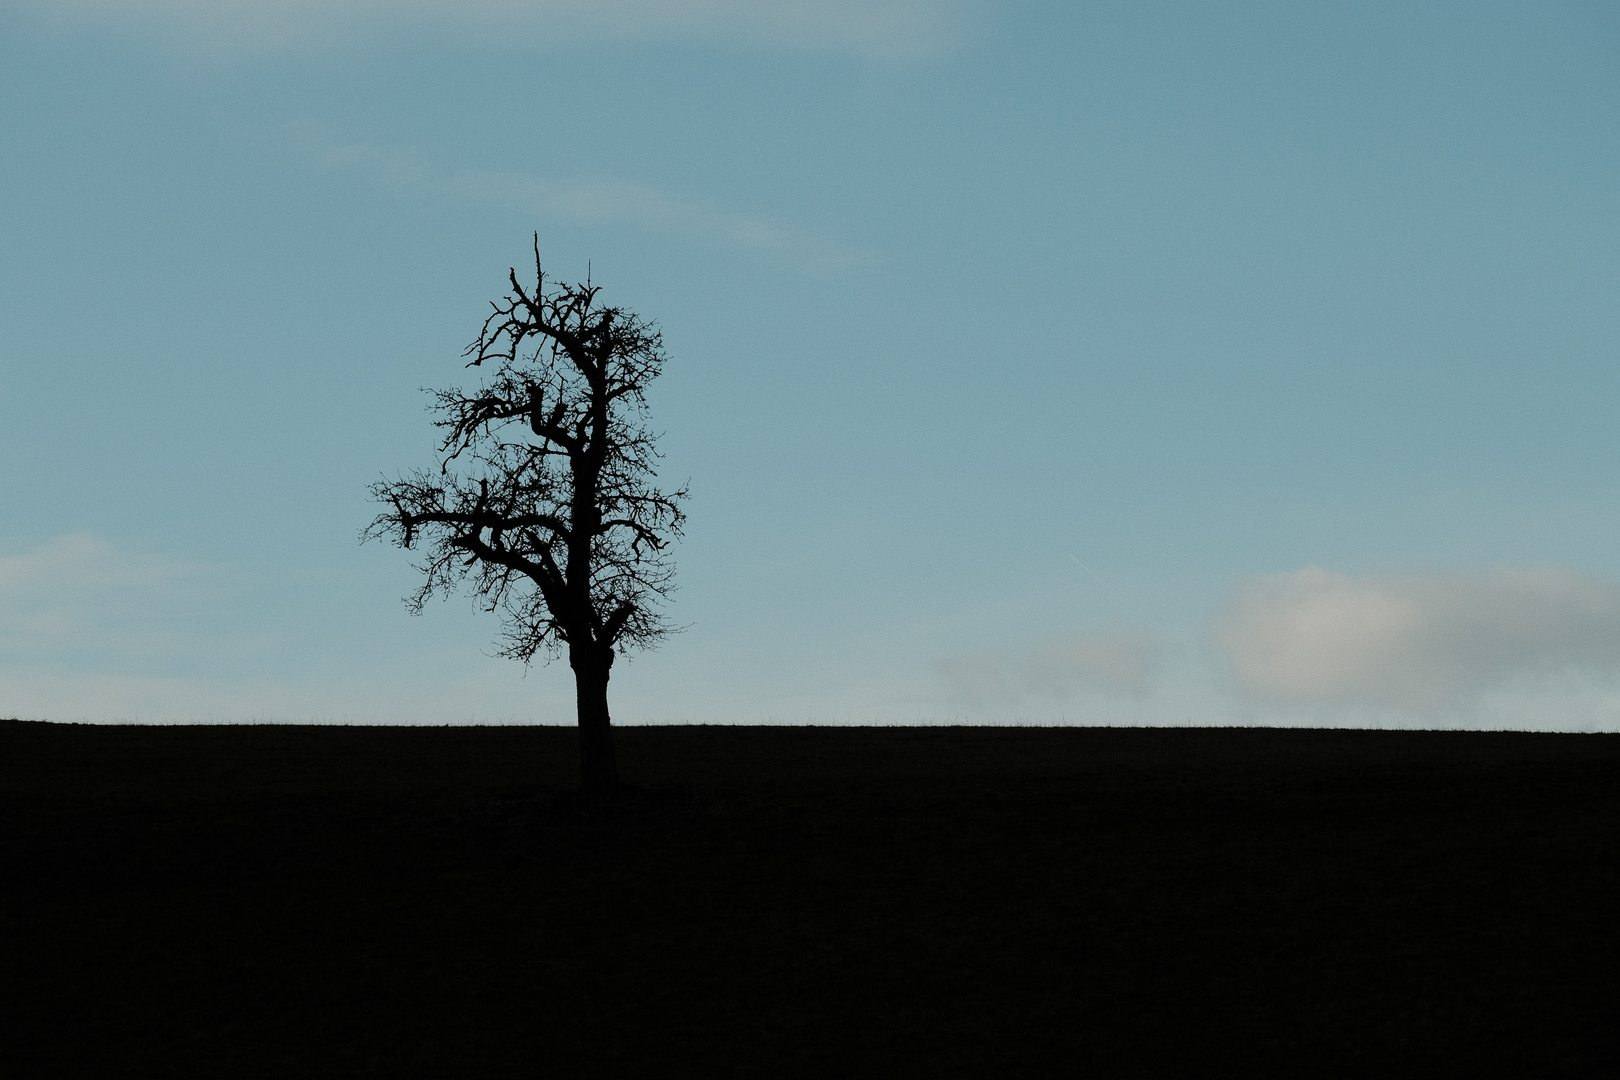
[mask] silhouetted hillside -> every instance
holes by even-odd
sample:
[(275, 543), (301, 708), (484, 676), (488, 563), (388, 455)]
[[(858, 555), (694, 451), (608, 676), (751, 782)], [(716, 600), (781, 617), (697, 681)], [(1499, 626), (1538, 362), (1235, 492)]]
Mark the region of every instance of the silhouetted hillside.
[(579, 767), (573, 730), (552, 728), (90, 727), (0, 723), (8, 1076), (599, 1076), (896, 1077), (1072, 1075), (1377, 1075), (1411, 1069), (1595, 1075), (1612, 1049), (1620, 878), (1620, 736), (1278, 730), (626, 728), (619, 731), (622, 770), (637, 796), (614, 812), (585, 814), (565, 794)]

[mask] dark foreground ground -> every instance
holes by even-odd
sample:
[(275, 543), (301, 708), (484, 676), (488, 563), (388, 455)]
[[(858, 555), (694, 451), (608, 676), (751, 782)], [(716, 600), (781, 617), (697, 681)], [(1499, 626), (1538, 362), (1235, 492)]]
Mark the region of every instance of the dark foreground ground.
[(84, 727), (0, 722), (0, 931), (0, 1072), (7, 1076), (824, 1077), (1330, 1075), (1605, 1075), (1620, 1027), (1620, 736), (1240, 730), (661, 728), (620, 731), (624, 775), (648, 792), (621, 812), (587, 817), (554, 797), (575, 780), (574, 734), (559, 728)]

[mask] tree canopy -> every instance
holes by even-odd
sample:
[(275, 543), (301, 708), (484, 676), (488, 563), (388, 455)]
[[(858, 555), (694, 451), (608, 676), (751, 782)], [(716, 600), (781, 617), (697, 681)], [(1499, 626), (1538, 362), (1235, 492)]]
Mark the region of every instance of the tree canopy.
[(673, 630), (659, 609), (672, 590), (671, 541), (681, 535), (686, 488), (666, 492), (656, 485), (657, 435), (648, 428), (647, 388), (667, 360), (657, 326), (622, 308), (598, 305), (599, 285), (550, 283), (542, 268), (536, 243), (533, 285), (509, 270), (509, 287), (463, 355), (486, 375), (478, 388), (431, 390), (434, 423), (442, 432), (437, 470), (420, 469), (371, 485), (371, 495), (386, 506), (362, 535), (422, 553), (423, 582), (406, 601), (417, 612), (430, 597), (468, 588), (484, 608), (501, 616), (502, 654), (522, 661), (566, 652), (576, 676), (585, 786), (598, 792), (617, 786), (605, 692), (616, 653), (655, 644)]

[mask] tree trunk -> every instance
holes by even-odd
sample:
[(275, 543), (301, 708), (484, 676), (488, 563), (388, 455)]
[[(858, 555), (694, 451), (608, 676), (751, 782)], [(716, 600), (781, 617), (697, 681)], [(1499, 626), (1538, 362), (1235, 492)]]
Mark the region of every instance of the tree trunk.
[(608, 801), (617, 793), (619, 782), (607, 697), (607, 691), (613, 654), (610, 648), (604, 656), (593, 656), (585, 649), (570, 651), (570, 663), (575, 673), (583, 790), (588, 801)]

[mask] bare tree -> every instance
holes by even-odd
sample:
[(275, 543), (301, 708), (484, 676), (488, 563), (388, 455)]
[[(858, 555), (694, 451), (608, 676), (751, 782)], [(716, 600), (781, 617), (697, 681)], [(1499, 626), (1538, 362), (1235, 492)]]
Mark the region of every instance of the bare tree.
[(471, 394), (457, 388), (433, 391), (434, 424), (443, 430), (438, 470), (421, 470), (371, 486), (372, 496), (389, 507), (361, 534), (422, 551), (423, 585), (406, 600), (414, 614), (431, 597), (468, 585), (483, 608), (503, 615), (503, 655), (529, 663), (536, 655), (566, 652), (575, 677), (583, 785), (589, 798), (611, 796), (619, 784), (606, 691), (617, 652), (653, 645), (672, 630), (655, 608), (671, 590), (670, 541), (681, 534), (685, 488), (667, 493), (656, 488), (657, 436), (648, 430), (645, 390), (666, 362), (658, 327), (620, 308), (597, 306), (598, 285), (549, 283), (541, 267), (536, 237), (534, 283), (528, 288), (510, 270), (510, 287), (465, 352), (471, 368), (492, 365), (486, 382)]

